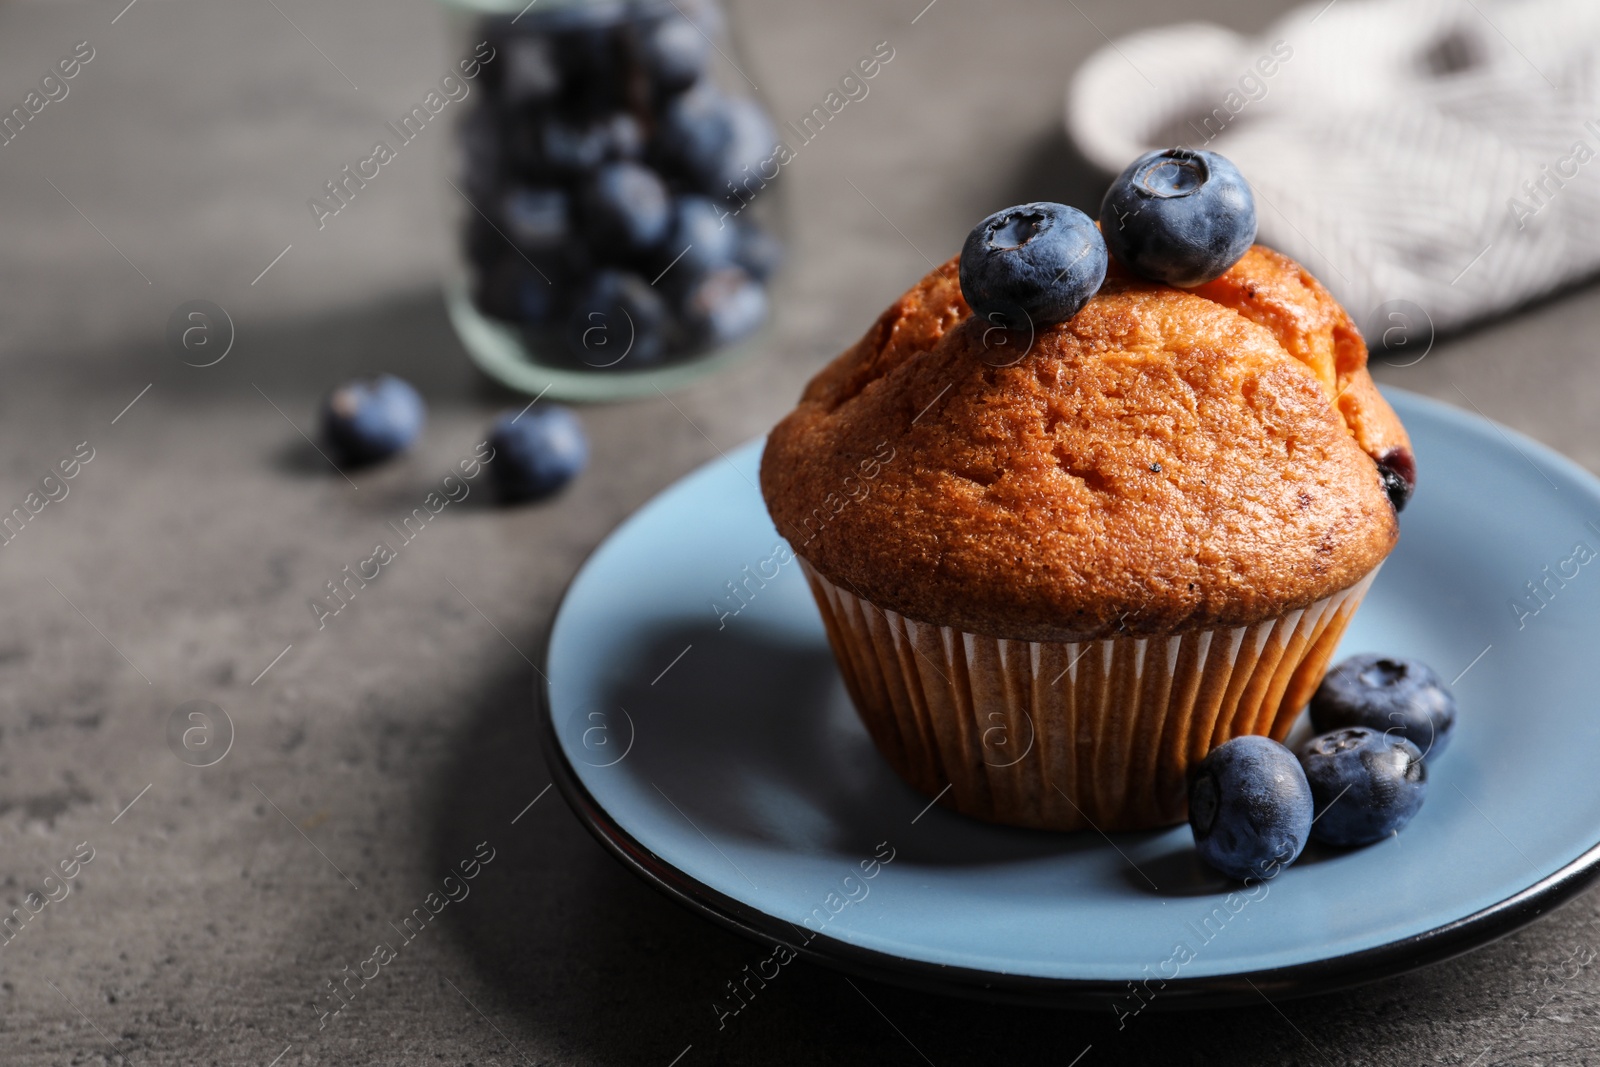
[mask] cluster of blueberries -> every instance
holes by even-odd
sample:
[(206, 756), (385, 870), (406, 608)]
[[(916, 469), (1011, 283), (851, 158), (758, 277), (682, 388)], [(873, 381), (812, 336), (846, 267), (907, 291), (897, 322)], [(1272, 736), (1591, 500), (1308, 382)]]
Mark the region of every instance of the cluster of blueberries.
[[(999, 327), (1031, 334), (1034, 328), (1070, 320), (1102, 286), (1111, 256), (1137, 276), (1182, 288), (1192, 288), (1216, 279), (1237, 263), (1252, 246), (1258, 227), (1251, 188), (1232, 162), (1215, 152), (1175, 148), (1149, 152), (1139, 157), (1113, 181), (1102, 201), (1098, 222), (1077, 209), (1057, 203), (1038, 202), (1014, 206), (988, 216), (968, 233), (959, 260), (959, 279), (964, 298), (977, 316)], [(1376, 461), (1381, 484), (1396, 512), (1403, 509), (1415, 488), (1415, 464), (1408, 450), (1398, 447)]]
[(1101, 204), (1099, 224), (1077, 208), (1044, 201), (1015, 206), (987, 216), (968, 234), (960, 257), (959, 276), (963, 295), (977, 316), (1009, 329), (1024, 329), (1070, 320), (1103, 284), (1110, 256), (1139, 276), (1187, 289), (1221, 276), (1251, 248), (1257, 231), (1256, 211), (1249, 185), (1231, 161), (1213, 152), (1175, 148), (1149, 152), (1135, 160), (1110, 186)]
[(768, 316), (766, 281), (783, 255), (778, 240), (742, 213), (748, 180), (777, 143), (775, 128), (755, 100), (721, 91), (707, 74), (722, 15), (713, 0), (614, 0), (525, 13), (516, 20), (489, 19), (484, 27), (500, 58), (484, 67), (487, 96), (460, 124), (464, 182), (474, 207), (465, 221), (464, 243), (478, 309), (522, 329), (531, 350), (590, 368), (650, 366), (726, 344), (754, 331)]
[[(574, 478), (587, 463), (590, 448), (581, 423), (573, 410), (557, 405), (547, 404), (500, 414), (492, 424), (487, 440), (493, 449), (489, 470), (498, 494), (506, 504), (535, 500), (554, 494)], [(385, 374), (344, 383), (327, 396), (321, 410), (321, 436), (338, 463), (351, 466), (369, 465), (390, 458), (411, 446), (419, 437), (426, 419), (425, 401), (411, 384), (393, 375)]]
[(1190, 824), (1201, 859), (1228, 877), (1262, 879), (1297, 859), (1310, 839), (1345, 848), (1372, 844), (1403, 829), (1422, 806), (1427, 788), (1426, 760), (1436, 759), (1447, 745), (1458, 717), (1455, 699), (1430, 667), (1411, 659), (1366, 654), (1345, 660), (1326, 676), (1310, 704), (1311, 722), (1318, 735), (1301, 747), (1298, 756), (1272, 739), (1255, 735), (1236, 737), (1212, 751), (1196, 768), (1189, 785)]

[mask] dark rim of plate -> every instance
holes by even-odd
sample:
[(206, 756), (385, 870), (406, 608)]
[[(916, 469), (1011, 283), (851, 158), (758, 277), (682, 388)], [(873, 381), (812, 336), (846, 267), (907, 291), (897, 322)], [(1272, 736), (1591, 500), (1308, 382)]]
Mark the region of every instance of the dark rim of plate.
[[(914, 960), (853, 945), (817, 932), (802, 938), (798, 926), (723, 894), (665, 862), (616, 823), (588, 791), (575, 772), (557, 735), (546, 684), (535, 682), (536, 704), (554, 781), (573, 812), (594, 837), (625, 866), (672, 899), (695, 912), (765, 945), (784, 945), (804, 959), (860, 977), (932, 993), (1039, 1007), (1102, 1009), (1128, 998), (1133, 975), (1120, 979), (1066, 979), (1001, 973)], [(1442, 926), (1373, 948), (1279, 968), (1169, 980), (1147, 1004), (1152, 1009), (1193, 1009), (1227, 1006), (1329, 993), (1404, 973), (1463, 954), (1514, 931), (1572, 898), (1600, 878), (1599, 842), (1566, 865), (1502, 901)], [(549, 635), (541, 654), (540, 673), (549, 667)]]

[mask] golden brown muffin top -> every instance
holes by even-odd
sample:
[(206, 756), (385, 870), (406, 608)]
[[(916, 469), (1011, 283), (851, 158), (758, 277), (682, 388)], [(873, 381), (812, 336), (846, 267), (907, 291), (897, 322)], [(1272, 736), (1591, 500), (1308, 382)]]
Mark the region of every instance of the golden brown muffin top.
[(1386, 558), (1399, 530), (1373, 460), (1410, 442), (1366, 372), (1366, 347), (1348, 315), (1310, 275), (1288, 258), (1257, 245), (1222, 277), (1190, 291), (1132, 277), (1113, 263), (1101, 289), (1071, 321), (1038, 329), (1032, 340), (996, 330), (972, 315), (960, 292), (955, 259), (932, 272), (887, 310), (861, 340), (822, 370), (769, 438), (761, 465), (761, 488), (779, 531), (823, 576), (869, 601), (917, 620), (997, 637), (1058, 641), (1255, 623), (1300, 608), (1352, 585)]

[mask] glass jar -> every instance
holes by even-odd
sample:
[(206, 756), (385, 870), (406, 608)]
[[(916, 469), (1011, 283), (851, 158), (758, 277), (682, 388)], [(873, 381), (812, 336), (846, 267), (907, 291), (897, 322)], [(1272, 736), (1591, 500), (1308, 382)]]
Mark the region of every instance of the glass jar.
[(450, 317), (468, 353), (485, 372), (515, 390), (574, 400), (618, 399), (676, 387), (750, 351), (760, 342), (772, 312), (767, 288), (783, 254), (774, 184), (780, 143), (771, 121), (752, 96), (746, 70), (733, 58), (724, 11), (710, 0), (441, 0), (452, 18), (459, 82), (466, 85), (455, 120), (455, 172), (450, 180), (460, 253), (446, 289)]

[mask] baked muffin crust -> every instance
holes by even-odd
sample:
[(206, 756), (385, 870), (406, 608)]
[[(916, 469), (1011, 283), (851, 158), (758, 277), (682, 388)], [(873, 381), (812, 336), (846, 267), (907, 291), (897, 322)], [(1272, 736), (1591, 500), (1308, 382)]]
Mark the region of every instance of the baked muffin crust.
[(954, 259), (929, 274), (884, 313), (864, 337), (811, 380), (798, 407), (770, 434), (761, 469), (762, 490), (780, 534), (823, 575), (867, 600), (919, 621), (1002, 638), (1056, 641), (1252, 624), (1300, 608), (1357, 583), (1392, 550), (1399, 529), (1373, 460), (1409, 440), (1366, 372), (1366, 349), (1354, 324), (1327, 292), (1293, 261), (1258, 245), (1222, 277), (1191, 291), (1134, 278), (1113, 265), (1102, 288), (1072, 321), (1040, 328), (1031, 340), (1002, 334), (971, 314), (960, 293)]

